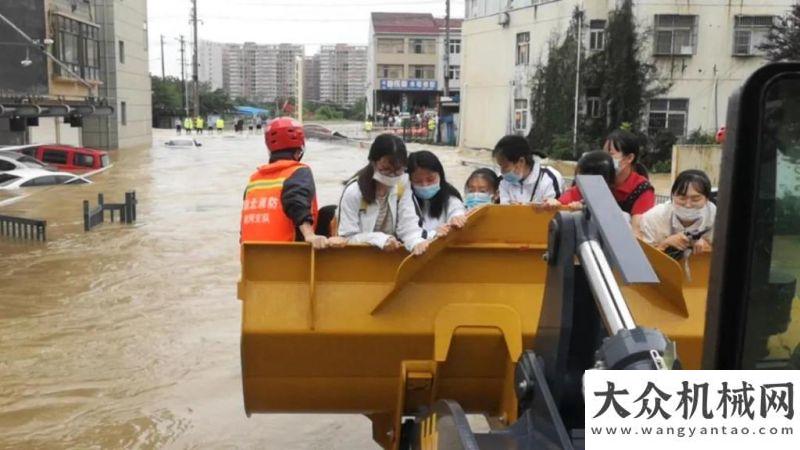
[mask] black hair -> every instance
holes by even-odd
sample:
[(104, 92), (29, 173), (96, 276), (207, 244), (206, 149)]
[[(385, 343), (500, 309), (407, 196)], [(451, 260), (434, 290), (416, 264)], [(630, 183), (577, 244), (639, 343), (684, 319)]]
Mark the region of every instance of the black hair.
[(583, 154), (578, 161), (576, 168), (576, 175), (601, 175), (612, 188), (614, 186), (616, 175), (613, 160), (609, 153), (601, 150), (595, 150)]
[(465, 192), (467, 189), (469, 184), (473, 179), (477, 178), (481, 178), (488, 182), (496, 193), (499, 188), (500, 177), (491, 169), (487, 168), (479, 168), (472, 172), (465, 182)]
[(315, 229), (315, 234), (327, 237), (331, 237), (332, 231), (332, 222), (336, 215), (337, 205), (328, 205), (319, 209), (317, 221)]
[(615, 149), (619, 151), (625, 156), (633, 154), (634, 158), (632, 164), (632, 168), (635, 172), (644, 177), (649, 179), (649, 175), (645, 166), (639, 162), (640, 150), (640, 142), (638, 137), (633, 133), (629, 131), (619, 129), (610, 133), (606, 139), (606, 142), (612, 143)]
[(390, 156), (393, 164), (398, 167), (402, 167), (406, 166), (408, 158), (406, 147), (402, 139), (394, 134), (385, 133), (376, 137), (371, 146), (368, 156), (369, 163), (356, 174), (357, 182), (363, 199), (368, 203), (373, 203), (376, 199), (376, 182), (373, 178), (374, 174), (374, 170), (373, 163), (375, 163), (385, 156)]
[[(451, 196), (455, 196), (460, 200), (462, 199), (458, 190), (446, 181), (444, 169), (438, 157), (430, 151), (422, 150), (410, 154), (408, 160), (408, 172), (410, 177), (416, 169), (425, 169), (438, 173), (440, 180), (440, 190), (434, 197), (429, 200), (429, 214), (433, 217), (439, 217), (449, 202)], [(421, 202), (423, 199), (418, 198)]]
[(274, 152), (270, 152), (270, 156), (269, 161), (271, 163), (282, 160), (294, 160), (295, 151), (296, 152), (303, 149), (297, 148), (287, 149), (279, 151)]
[(498, 141), (492, 153), (493, 158), (501, 155), (511, 163), (515, 163), (522, 159), (530, 166), (533, 167), (534, 163), (533, 154), (528, 140), (521, 136), (517, 135), (506, 135)]
[(671, 195), (686, 195), (686, 194), (690, 185), (699, 193), (708, 199), (711, 198), (712, 189), (711, 182), (706, 173), (700, 170), (691, 169), (681, 172), (676, 178), (671, 189)]

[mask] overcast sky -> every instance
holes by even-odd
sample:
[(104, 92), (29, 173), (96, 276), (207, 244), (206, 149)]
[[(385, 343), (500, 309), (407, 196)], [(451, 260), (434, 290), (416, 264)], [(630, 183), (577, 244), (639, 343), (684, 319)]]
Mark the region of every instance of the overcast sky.
[[(437, 16), (445, 16), (445, 0), (198, 0), (199, 38), (220, 42), (295, 43), (306, 45), (306, 54), (312, 54), (318, 50), (319, 45), (339, 43), (366, 44), (368, 34), (368, 20), (371, 12), (430, 12)], [(192, 34), (189, 19), (192, 0), (150, 0), (148, 4), (150, 47), (150, 67), (153, 74), (161, 74), (160, 36), (164, 35), (165, 62), (167, 75), (180, 75), (180, 58), (178, 38), (182, 33), (188, 40)], [(451, 0), (451, 17), (462, 18), (465, 10), (464, 0)], [(191, 54), (187, 52), (187, 62), (191, 60)]]

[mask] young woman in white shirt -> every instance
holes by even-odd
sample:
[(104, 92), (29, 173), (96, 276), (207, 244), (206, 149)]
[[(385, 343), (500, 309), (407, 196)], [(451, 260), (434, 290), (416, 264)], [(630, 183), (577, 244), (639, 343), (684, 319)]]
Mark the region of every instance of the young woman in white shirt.
[(421, 227), (424, 231), (424, 237), (429, 238), (448, 234), (451, 228), (462, 228), (466, 222), (466, 209), (457, 189), (447, 182), (442, 164), (434, 153), (424, 150), (410, 154), (408, 161), (408, 171), (414, 196), (414, 200)]
[(345, 243), (367, 243), (387, 251), (394, 251), (404, 247), (414, 255), (421, 255), (427, 250), (429, 243), (424, 236), (423, 230), (420, 226), (406, 172), (408, 154), (402, 139), (392, 134), (382, 134), (375, 139), (369, 151), (368, 164), (358, 172), (354, 178), (345, 188), (339, 207), (338, 236), (334, 245)]
[(663, 251), (667, 251), (671, 248), (681, 251), (690, 249), (695, 253), (708, 252), (712, 251), (713, 237), (713, 230), (716, 212), (716, 206), (710, 201), (711, 191), (711, 183), (707, 175), (699, 170), (687, 170), (680, 173), (673, 184), (671, 191), (671, 201), (654, 207), (648, 211), (642, 216), (640, 227), (643, 240)]
[(493, 156), (500, 167), (502, 176), (499, 186), (500, 204), (543, 204), (549, 199), (556, 199), (561, 196), (563, 181), (561, 174), (553, 168), (542, 166), (540, 162), (536, 160), (528, 142), (523, 136), (509, 135), (500, 139), (493, 150)]

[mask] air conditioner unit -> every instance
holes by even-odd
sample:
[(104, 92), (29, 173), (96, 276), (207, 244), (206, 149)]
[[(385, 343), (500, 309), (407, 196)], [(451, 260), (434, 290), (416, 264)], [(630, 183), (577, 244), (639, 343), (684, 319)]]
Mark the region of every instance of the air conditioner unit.
[(682, 55), (687, 55), (689, 56), (693, 54), (693, 47), (691, 46), (681, 46), (679, 54)]
[(510, 16), (508, 12), (503, 12), (498, 15), (498, 24), (504, 27), (508, 26), (510, 22)]

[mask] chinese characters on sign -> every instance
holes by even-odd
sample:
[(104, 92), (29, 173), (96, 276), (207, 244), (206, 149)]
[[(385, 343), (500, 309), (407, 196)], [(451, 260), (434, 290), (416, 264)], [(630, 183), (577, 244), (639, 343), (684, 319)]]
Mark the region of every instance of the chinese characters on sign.
[(261, 197), (259, 198), (253, 198), (245, 201), (244, 208), (244, 213), (243, 220), (244, 224), (258, 223), (259, 224), (270, 224), (270, 216), (269, 212), (278, 208), (278, 199), (273, 197)]
[(414, 91), (438, 91), (438, 82), (434, 80), (410, 79), (405, 80), (395, 79), (380, 79), (380, 90), (391, 90)]
[(796, 448), (800, 429), (794, 408), (797, 403), (795, 385), (800, 384), (800, 371), (758, 371), (754, 370), (730, 371), (675, 370), (637, 371), (587, 370), (584, 376), (585, 424), (586, 450), (614, 448), (615, 450), (672, 448), (678, 440), (681, 450), (723, 448), (727, 450), (750, 449), (760, 446), (767, 448)]

